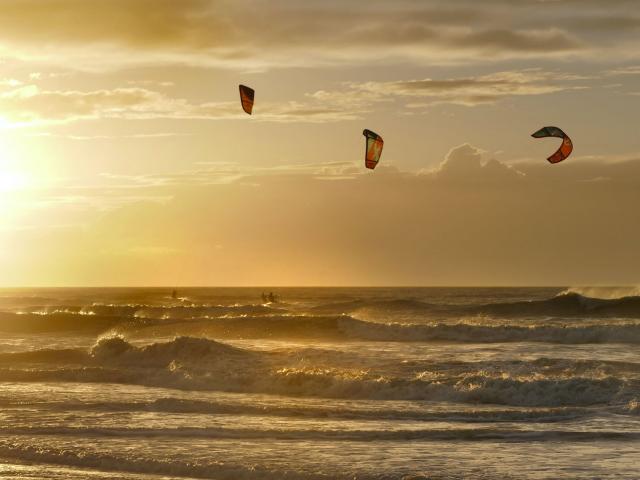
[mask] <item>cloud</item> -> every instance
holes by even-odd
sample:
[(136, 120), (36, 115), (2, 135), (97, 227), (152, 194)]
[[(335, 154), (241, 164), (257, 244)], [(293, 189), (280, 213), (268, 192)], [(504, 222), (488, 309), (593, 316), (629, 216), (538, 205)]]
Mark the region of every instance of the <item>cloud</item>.
[[(245, 114), (240, 111), (239, 102), (215, 102), (193, 103), (181, 98), (173, 98), (164, 93), (142, 88), (120, 88), (89, 91), (50, 91), (42, 90), (34, 85), (28, 85), (0, 94), (0, 115), (9, 126), (24, 126), (57, 123), (66, 123), (80, 120), (112, 118), (134, 120), (165, 119), (222, 120), (244, 118)], [(286, 122), (302, 122), (317, 123), (357, 119), (362, 112), (350, 110), (336, 98), (310, 95), (304, 101), (262, 102), (256, 110), (260, 113), (257, 121)]]
[(81, 0), (5, 0), (3, 4), (3, 14), (0, 20), (0, 28), (6, 41), (44, 46), (65, 44), (94, 46), (109, 43), (142, 48), (157, 46), (197, 46), (204, 45), (215, 46), (230, 34), (222, 15), (216, 15), (220, 2), (212, 2), (205, 0), (137, 0), (132, 2), (128, 0), (93, 0), (89, 2)]
[[(319, 90), (304, 95), (298, 100), (275, 102), (263, 101), (256, 105), (255, 121), (264, 122), (326, 123), (361, 119), (381, 104), (402, 101), (407, 109), (418, 110), (441, 104), (450, 104), (470, 107), (491, 104), (507, 98), (550, 94), (565, 91), (589, 88), (586, 82), (593, 77), (536, 69), (526, 69), (458, 78), (433, 79), (429, 78), (380, 82), (344, 83), (337, 90)], [(163, 119), (221, 120), (244, 119), (246, 115), (239, 109), (239, 102), (196, 102), (174, 96), (167, 92), (140, 87), (113, 88), (87, 91), (71, 90), (45, 90), (33, 84), (21, 84), (8, 81), (4, 86), (14, 88), (0, 93), (0, 115), (7, 126), (24, 126), (73, 122), (78, 120), (113, 119), (140, 120)], [(620, 74), (630, 74), (636, 71), (632, 68), (620, 69)]]
[(264, 182), (290, 181), (296, 178), (315, 181), (352, 179), (363, 173), (357, 164), (349, 162), (334, 162), (282, 165), (267, 167), (249, 166), (235, 163), (215, 162), (202, 162), (195, 169), (163, 174), (146, 174), (130, 175), (107, 173), (100, 173), (91, 183), (75, 178), (64, 178), (50, 179), (37, 184), (29, 184), (21, 185), (14, 181), (16, 188), (22, 192), (21, 207), (26, 210), (57, 211), (57, 215), (47, 215), (46, 221), (53, 221), (55, 226), (60, 222), (59, 218), (62, 211), (86, 212), (107, 211), (129, 204), (141, 202), (165, 204), (179, 192), (185, 189), (208, 189), (215, 185), (224, 185), (237, 184), (258, 186)]
[(614, 69), (607, 72), (607, 76), (613, 76), (636, 75), (640, 75), (640, 65), (631, 65), (633, 66), (628, 66)]
[(583, 17), (575, 22), (575, 27), (581, 30), (585, 30), (593, 32), (619, 32), (630, 31), (632, 32), (640, 29), (640, 17), (628, 14), (626, 15), (609, 15), (605, 14), (596, 16)]
[[(401, 0), (392, 3), (373, 0), (364, 8), (343, 2), (275, 0), (268, 2), (261, 0), (135, 0), (4, 0), (0, 26), (0, 44), (8, 55), (26, 59), (60, 63), (79, 69), (97, 69), (134, 64), (174, 63), (252, 68), (338, 64), (378, 63), (381, 58), (403, 61), (456, 63), (530, 57), (564, 57), (568, 55), (591, 55), (606, 47), (612, 55), (633, 54), (627, 34), (635, 31), (631, 28), (610, 28), (617, 24), (634, 25), (625, 11), (626, 3), (587, 2), (579, 11), (569, 2), (480, 2), (432, 0), (425, 2)], [(606, 14), (608, 21), (582, 22), (584, 18), (597, 19)], [(603, 34), (603, 24), (609, 26)]]
[(449, 42), (452, 46), (467, 48), (472, 48), (494, 53), (499, 52), (554, 53), (580, 50), (580, 42), (567, 33), (557, 29), (524, 31), (515, 31), (504, 29), (493, 29), (491, 30), (477, 31), (451, 38)]
[(590, 78), (561, 73), (544, 71), (537, 69), (516, 71), (506, 71), (473, 77), (459, 78), (409, 80), (386, 82), (368, 82), (357, 84), (349, 84), (347, 90), (340, 92), (317, 92), (318, 98), (344, 98), (344, 104), (359, 108), (364, 105), (399, 98), (412, 100), (405, 105), (409, 108), (422, 108), (438, 104), (450, 104), (468, 106), (491, 104), (508, 97), (541, 95), (570, 90), (580, 89), (588, 87), (576, 83)]
[[(5, 283), (59, 283), (61, 270), (67, 283), (192, 284), (247, 285), (265, 284), (330, 285), (352, 284), (449, 285), (634, 283), (640, 265), (636, 249), (640, 238), (636, 208), (640, 183), (640, 158), (622, 161), (580, 159), (550, 166), (545, 160), (518, 163), (516, 167), (486, 157), (479, 148), (466, 143), (451, 150), (437, 170), (428, 172), (410, 172), (379, 168), (372, 172), (348, 163), (251, 168), (236, 163), (202, 164), (198, 170), (134, 177), (104, 175), (93, 185), (75, 185), (71, 180), (31, 195), (50, 202), (41, 206), (42, 217), (29, 217), (33, 228), (2, 231), (3, 250), (13, 252), (10, 257), (0, 257)], [(66, 227), (46, 228), (53, 219)]]
[(559, 184), (576, 186), (597, 183), (615, 185), (622, 189), (640, 184), (640, 159), (594, 159), (574, 157), (573, 161), (551, 166), (545, 161), (522, 161), (512, 164), (489, 157), (483, 150), (467, 142), (451, 149), (436, 168), (413, 171), (403, 171), (389, 165), (381, 165), (373, 172), (363, 169), (360, 163), (338, 162), (286, 164), (266, 167), (224, 162), (201, 162), (197, 168), (173, 173), (128, 175), (105, 173), (99, 175), (96, 182), (90, 184), (74, 183), (73, 179), (63, 179), (35, 190), (33, 197), (41, 200), (41, 205), (66, 205), (90, 209), (98, 207), (107, 209), (138, 201), (165, 202), (181, 192), (192, 192), (192, 188), (200, 188), (198, 195), (218, 186), (249, 186), (256, 187), (280, 184), (307, 184), (329, 179), (343, 181), (351, 185), (369, 185), (373, 182), (382, 189), (387, 182), (393, 186), (399, 182), (423, 188), (464, 188), (471, 192), (477, 188), (494, 190), (520, 188), (536, 188)]
[[(256, 285), (260, 284), (333, 285), (452, 285), (633, 283), (640, 267), (636, 248), (640, 239), (636, 210), (640, 173), (640, 159), (623, 162), (582, 161), (551, 166), (544, 161), (517, 165), (524, 176), (498, 161), (482, 162), (480, 149), (466, 144), (451, 150), (437, 172), (419, 174), (388, 169), (369, 172), (359, 167), (357, 174), (329, 182), (320, 179), (327, 172), (338, 177), (350, 165), (304, 166), (251, 172), (235, 166), (238, 177), (230, 182), (201, 184), (202, 171), (184, 172), (161, 181), (138, 178), (136, 187), (118, 190), (119, 195), (132, 201), (97, 212), (88, 208), (82, 227), (24, 230), (2, 235), (7, 250), (16, 252), (11, 261), (18, 265), (3, 280), (10, 283), (33, 282), (52, 283), (64, 265), (66, 283), (85, 283), (177, 284)], [(170, 194), (163, 203), (142, 200), (159, 191)], [(233, 165), (209, 165), (210, 173), (234, 171)], [(125, 178), (109, 178), (109, 188), (133, 183)], [(78, 200), (54, 208), (70, 209)], [(611, 252), (601, 261), (603, 251)]]
[(517, 180), (521, 178), (525, 175), (511, 166), (510, 166), (493, 159), (483, 162), (483, 156), (481, 150), (469, 144), (464, 144), (450, 150), (446, 157), (436, 170), (429, 172), (437, 178), (443, 180), (458, 181), (484, 182), (489, 181), (496, 182)]
[(158, 94), (148, 90), (137, 88), (126, 88), (110, 90), (100, 90), (88, 92), (72, 91), (42, 91), (34, 85), (29, 85), (4, 93), (0, 95), (0, 108), (3, 112), (3, 116), (17, 123), (24, 123), (70, 121), (83, 118), (116, 117), (126, 114), (133, 115), (143, 115), (153, 110), (153, 106), (162, 103), (164, 99)]
[(8, 78), (4, 78), (6, 79), (0, 79), (0, 87), (9, 87), (14, 88), (19, 86), (23, 84), (20, 80)]
[(623, 158), (595, 158), (572, 156), (570, 161), (566, 161), (551, 168), (545, 161), (527, 161), (514, 164), (515, 168), (524, 173), (528, 182), (555, 186), (559, 184), (571, 183), (577, 185), (588, 184), (596, 182), (606, 184), (608, 188), (624, 190), (635, 188), (640, 176), (640, 156)]

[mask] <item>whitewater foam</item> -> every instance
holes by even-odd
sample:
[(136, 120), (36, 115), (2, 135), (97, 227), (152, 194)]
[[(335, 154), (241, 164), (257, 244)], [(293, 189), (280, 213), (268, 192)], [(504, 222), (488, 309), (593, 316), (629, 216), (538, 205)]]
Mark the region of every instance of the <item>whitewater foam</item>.
[[(560, 363), (549, 360), (532, 363), (524, 362), (513, 365), (493, 364), (492, 370), (485, 370), (485, 366), (461, 363), (446, 366), (432, 365), (437, 371), (449, 371), (448, 375), (431, 375), (423, 371), (413, 371), (411, 367), (402, 375), (379, 372), (374, 370), (337, 367), (300, 366), (294, 355), (250, 351), (203, 338), (181, 337), (169, 342), (163, 342), (137, 347), (118, 337), (100, 339), (85, 358), (88, 364), (76, 367), (44, 368), (14, 368), (0, 370), (0, 379), (6, 381), (38, 381), (124, 383), (168, 388), (335, 398), (387, 400), (418, 400), (532, 406), (583, 406), (622, 401), (622, 396), (637, 391), (638, 387), (606, 373), (601, 363), (588, 364), (584, 362)], [(636, 364), (612, 365), (631, 372), (639, 371)]]

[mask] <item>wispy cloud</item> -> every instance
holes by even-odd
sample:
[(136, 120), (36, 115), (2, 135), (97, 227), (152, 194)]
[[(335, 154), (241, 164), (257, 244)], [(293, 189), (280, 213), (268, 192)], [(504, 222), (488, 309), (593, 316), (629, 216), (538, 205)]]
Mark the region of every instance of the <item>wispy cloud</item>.
[[(108, 118), (135, 120), (166, 119), (226, 120), (245, 118), (237, 102), (216, 102), (192, 103), (184, 99), (171, 97), (163, 93), (142, 88), (120, 88), (89, 91), (50, 91), (42, 90), (34, 85), (28, 85), (0, 94), (0, 115), (8, 125), (23, 126), (73, 122), (80, 120)], [(321, 97), (309, 96), (304, 101), (268, 102), (261, 103), (256, 109), (260, 114), (257, 121), (288, 122), (307, 122), (316, 123), (343, 120), (352, 120), (358, 117), (359, 112), (347, 109), (344, 105)]]
[(379, 102), (400, 99), (406, 101), (405, 107), (416, 109), (438, 104), (448, 104), (461, 105), (469, 107), (493, 103), (511, 97), (542, 95), (564, 91), (589, 88), (584, 82), (588, 77), (555, 72), (549, 72), (538, 69), (530, 69), (518, 71), (506, 71), (472, 77), (456, 78), (408, 80), (385, 82), (348, 83), (346, 90), (335, 92), (320, 91), (312, 96), (333, 101), (344, 99), (343, 104), (356, 109)]
[[(506, 71), (473, 77), (435, 79), (405, 80), (386, 82), (345, 83), (340, 90), (320, 90), (304, 95), (301, 99), (279, 102), (261, 102), (256, 108), (255, 121), (268, 122), (324, 123), (358, 119), (375, 109), (376, 104), (402, 99), (408, 108), (416, 109), (438, 104), (451, 104), (469, 106), (489, 104), (511, 97), (551, 94), (557, 92), (587, 88), (583, 81), (589, 78), (569, 74), (530, 69), (518, 71)], [(164, 92), (137, 87), (106, 89), (90, 91), (45, 91), (34, 85), (23, 85), (0, 94), (0, 115), (8, 125), (23, 126), (62, 123), (91, 119), (116, 119), (139, 120), (162, 119), (191, 120), (222, 120), (243, 119), (246, 115), (239, 109), (239, 102), (209, 102), (195, 103), (182, 98), (173, 97)], [(90, 139), (92, 136), (76, 136), (75, 139)]]

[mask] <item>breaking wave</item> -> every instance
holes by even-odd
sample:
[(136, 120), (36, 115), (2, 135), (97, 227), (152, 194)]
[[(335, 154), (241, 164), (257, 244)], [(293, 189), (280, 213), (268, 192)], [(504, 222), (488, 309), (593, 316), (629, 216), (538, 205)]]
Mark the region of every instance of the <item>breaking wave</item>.
[[(500, 324), (486, 324), (471, 322), (416, 324), (370, 322), (343, 315), (339, 316), (286, 316), (230, 318), (169, 324), (148, 324), (155, 334), (206, 336), (217, 338), (271, 338), (344, 341), (348, 340), (410, 342), (428, 342), (441, 341), (467, 343), (543, 342), (565, 344), (600, 343), (640, 344), (640, 323), (624, 322), (570, 325), (555, 323), (528, 325)], [(125, 334), (142, 328), (138, 325), (128, 326), (123, 325), (113, 330)]]
[[(240, 305), (172, 306), (94, 304), (87, 306), (61, 306), (32, 308), (21, 311), (0, 311), (0, 332), (76, 332), (92, 336), (111, 331), (124, 333), (147, 328), (158, 329), (169, 335), (203, 335), (251, 338), (301, 338), (398, 341), (441, 341), (478, 342), (539, 341), (557, 343), (598, 343), (607, 342), (640, 343), (640, 332), (634, 323), (621, 324), (620, 320), (640, 320), (640, 296), (625, 296), (618, 298), (591, 298), (569, 290), (549, 299), (472, 305), (435, 305), (411, 299), (379, 300), (361, 300), (321, 305), (309, 309), (253, 304)], [(544, 320), (561, 318), (578, 320), (598, 320), (597, 324), (579, 326), (559, 325)], [(501, 321), (492, 326), (472, 324), (461, 320), (470, 318), (503, 319), (513, 321), (511, 326)], [(532, 327), (517, 322), (522, 319), (536, 320), (537, 324)], [(380, 318), (400, 320), (404, 323), (383, 323)], [(367, 318), (370, 313), (381, 316), (376, 323)], [(614, 326), (611, 319), (619, 320)]]
[(636, 286), (626, 286), (624, 287), (571, 287), (560, 293), (560, 295), (571, 294), (576, 294), (587, 297), (602, 299), (618, 299), (626, 297), (640, 297), (640, 287)]
[[(374, 300), (361, 300), (323, 305), (312, 309), (313, 313), (336, 314), (351, 314), (364, 310), (371, 310), (396, 313), (403, 312), (412, 312), (418, 314), (450, 317), (476, 315), (486, 315), (500, 317), (518, 318), (527, 317), (575, 317), (579, 316), (640, 318), (640, 296), (636, 295), (636, 289), (615, 289), (606, 294), (607, 289), (569, 289), (551, 298), (540, 300), (490, 303), (481, 305), (444, 305), (432, 304), (410, 299), (399, 299), (386, 301)], [(602, 298), (583, 295), (581, 291), (594, 294), (605, 294)], [(620, 295), (626, 292), (630, 295)]]
[(640, 296), (628, 296), (617, 298), (595, 298), (584, 296), (578, 293), (568, 291), (550, 299), (491, 304), (470, 308), (476, 312), (482, 314), (516, 317), (531, 316), (603, 317), (640, 318)]
[(446, 376), (434, 376), (410, 370), (402, 374), (387, 374), (364, 369), (301, 366), (285, 355), (241, 349), (203, 338), (180, 337), (172, 341), (137, 347), (120, 338), (102, 338), (90, 351), (87, 364), (54, 368), (9, 368), (0, 370), (0, 381), (41, 381), (120, 383), (189, 390), (203, 390), (349, 399), (394, 400), (418, 400), (539, 407), (585, 406), (623, 401), (630, 395), (637, 394), (638, 386), (609, 374), (604, 370), (593, 371), (581, 364), (560, 366), (555, 373), (547, 368), (550, 360), (534, 365), (534, 369), (527, 372), (497, 368), (492, 371), (483, 371), (483, 365), (463, 364)]

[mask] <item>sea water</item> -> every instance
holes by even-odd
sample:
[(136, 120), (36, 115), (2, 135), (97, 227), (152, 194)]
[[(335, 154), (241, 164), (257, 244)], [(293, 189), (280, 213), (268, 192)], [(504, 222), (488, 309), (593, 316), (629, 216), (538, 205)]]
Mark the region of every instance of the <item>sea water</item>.
[(640, 302), (636, 292), (611, 289), (519, 288), (284, 288), (274, 290), (279, 302), (263, 302), (263, 288), (181, 288), (173, 298), (171, 288), (139, 289), (0, 289), (0, 479), (140, 479), (165, 478), (244, 479), (636, 479), (640, 477)]

